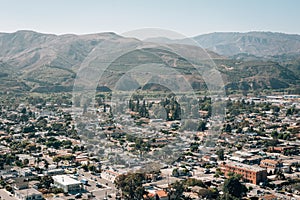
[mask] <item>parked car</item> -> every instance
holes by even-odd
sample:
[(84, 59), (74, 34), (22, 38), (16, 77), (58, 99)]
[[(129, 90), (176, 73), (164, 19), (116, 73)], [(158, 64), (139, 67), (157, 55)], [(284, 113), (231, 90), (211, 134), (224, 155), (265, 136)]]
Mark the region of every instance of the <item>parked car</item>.
[(96, 187), (100, 188), (104, 187), (99, 183), (97, 181), (96, 186)]
[(77, 193), (75, 196), (75, 198), (81, 198), (82, 196), (82, 194), (81, 193)]

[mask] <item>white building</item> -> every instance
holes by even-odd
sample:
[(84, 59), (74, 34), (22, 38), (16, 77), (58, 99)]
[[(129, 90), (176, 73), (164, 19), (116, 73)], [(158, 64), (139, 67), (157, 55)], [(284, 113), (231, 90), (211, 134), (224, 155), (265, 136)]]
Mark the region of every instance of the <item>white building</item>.
[(23, 168), (22, 170), (21, 168), (20, 175), (25, 177), (30, 176), (32, 175), (32, 171), (28, 168)]
[(51, 170), (47, 170), (43, 172), (44, 175), (48, 175), (52, 176), (55, 175), (59, 175), (64, 174), (65, 170), (63, 169), (49, 169)]
[(33, 188), (29, 188), (31, 189), (16, 190), (15, 193), (15, 197), (20, 200), (42, 200), (43, 198), (42, 193), (37, 190)]
[(82, 183), (77, 180), (74, 179), (67, 175), (57, 175), (52, 177), (54, 181), (54, 186), (59, 187), (57, 188), (61, 188), (65, 191), (63, 192), (73, 193), (80, 192), (82, 189)]

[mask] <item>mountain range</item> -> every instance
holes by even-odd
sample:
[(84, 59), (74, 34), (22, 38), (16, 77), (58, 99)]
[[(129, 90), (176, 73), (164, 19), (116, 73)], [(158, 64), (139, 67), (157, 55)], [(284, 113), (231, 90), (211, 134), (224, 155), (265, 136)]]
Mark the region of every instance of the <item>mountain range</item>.
[[(166, 43), (170, 45), (179, 45), (192, 53), (194, 48), (187, 42), (192, 39), (205, 49), (207, 54), (214, 62), (221, 73), (228, 91), (249, 91), (271, 89), (281, 90), (286, 89), (299, 89), (300, 77), (300, 35), (293, 35), (281, 33), (263, 32), (233, 33), (214, 33), (197, 36), (189, 39), (173, 40), (165, 38), (153, 38), (143, 41), (133, 38), (126, 38), (113, 33), (103, 33), (83, 35), (66, 34), (64, 35), (44, 34), (31, 31), (18, 31), (13, 33), (0, 33), (0, 87), (3, 92), (10, 91), (54, 92), (71, 91), (77, 73), (81, 65), (91, 53), (105, 42), (112, 42), (116, 44), (128, 43), (134, 45), (144, 45), (150, 42)], [(123, 76), (128, 68), (132, 69), (137, 63), (149, 62), (154, 63), (163, 61), (167, 67), (177, 70), (187, 78), (194, 89), (205, 89), (203, 80), (196, 77), (192, 69), (183, 58), (170, 52), (156, 49), (150, 46), (147, 52), (139, 50), (133, 52), (125, 58), (120, 58), (122, 64), (113, 63), (106, 75), (99, 83), (100, 87), (114, 88), (116, 80)], [(126, 87), (143, 87), (143, 81), (125, 79), (126, 83), (122, 90), (126, 90)], [(141, 73), (141, 78), (145, 75)]]
[(264, 32), (259, 32), (237, 33), (232, 32), (226, 33), (214, 33), (202, 35), (197, 36), (192, 39), (196, 40), (203, 48), (209, 49), (219, 54), (228, 56), (232, 56), (244, 53), (260, 57), (272, 56), (276, 55), (287, 54), (300, 54), (300, 35), (292, 35), (280, 33)]

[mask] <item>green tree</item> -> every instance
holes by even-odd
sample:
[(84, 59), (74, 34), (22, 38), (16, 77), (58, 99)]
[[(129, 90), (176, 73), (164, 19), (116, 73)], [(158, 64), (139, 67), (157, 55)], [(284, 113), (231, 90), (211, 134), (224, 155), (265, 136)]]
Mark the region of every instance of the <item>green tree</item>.
[(182, 182), (180, 181), (176, 181), (176, 182), (172, 184), (172, 187), (174, 191), (173, 190), (174, 198), (176, 200), (182, 199), (181, 198), (181, 197), (184, 191), (184, 186)]
[(188, 178), (188, 179), (184, 181), (184, 186), (185, 184), (188, 188), (189, 187), (197, 186), (205, 188), (208, 187), (202, 182), (204, 181), (193, 178)]
[(178, 168), (174, 168), (172, 172), (172, 176), (177, 177), (179, 176), (179, 173)]
[(57, 166), (58, 167), (60, 160), (61, 162), (61, 157), (57, 156), (56, 155), (53, 159), (53, 162), (55, 162)]
[(204, 121), (200, 121), (198, 129), (198, 131), (202, 131), (206, 130), (206, 122)]
[(40, 181), (41, 184), (44, 185), (45, 188), (50, 188), (51, 184), (55, 183), (54, 182), (54, 181), (51, 176), (43, 176)]
[(86, 172), (88, 172), (89, 168), (88, 170), (88, 165), (84, 165), (86, 164), (82, 165), (82, 169)]
[(23, 165), (28, 166), (29, 162), (30, 161), (26, 158), (25, 160), (24, 158)]
[(218, 155), (219, 160), (224, 160), (224, 149), (220, 149), (216, 151), (216, 155)]
[(230, 124), (226, 124), (224, 128), (224, 132), (231, 133), (232, 129)]
[(124, 174), (117, 177), (114, 183), (118, 189), (121, 189), (125, 199), (128, 200), (138, 200), (143, 199), (143, 195), (146, 194), (144, 187), (142, 185), (145, 180), (146, 180), (145, 175), (144, 173), (127, 173), (129, 174)]
[(240, 181), (240, 176), (234, 175), (225, 180), (223, 187), (223, 191), (225, 196), (227, 195), (232, 196), (235, 198), (239, 198), (240, 199), (247, 193), (247, 189), (245, 185), (243, 185)]
[(94, 172), (96, 171), (96, 167), (93, 165), (89, 165), (88, 167), (89, 171)]
[(218, 191), (216, 190), (203, 188), (201, 189), (200, 189), (196, 192), (199, 198), (202, 199), (217, 199), (218, 195)]
[(190, 150), (193, 152), (197, 152), (198, 150), (199, 144), (197, 143), (191, 143), (190, 146)]
[(279, 135), (277, 131), (274, 130), (271, 134), (272, 138), (274, 139), (278, 138), (278, 134)]
[(290, 109), (287, 109), (286, 114), (286, 116), (292, 115), (293, 113), (293, 112), (292, 108), (288, 108)]

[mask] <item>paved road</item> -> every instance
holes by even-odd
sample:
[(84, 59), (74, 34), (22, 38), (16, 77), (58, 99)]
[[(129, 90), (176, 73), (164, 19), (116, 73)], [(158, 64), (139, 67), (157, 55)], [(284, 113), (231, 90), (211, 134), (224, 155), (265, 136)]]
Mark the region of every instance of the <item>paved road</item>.
[[(117, 191), (113, 183), (112, 183), (108, 180), (106, 180), (98, 176), (92, 175), (89, 173), (82, 170), (79, 171), (80, 175), (78, 178), (79, 180), (85, 178), (83, 179), (87, 179), (89, 184), (86, 186), (84, 186), (84, 189), (91, 193), (95, 196), (94, 199), (99, 200), (101, 200), (105, 198), (103, 197), (109, 196), (114, 197), (110, 199), (116, 199), (114, 198)], [(103, 186), (100, 188), (99, 189), (96, 185), (97, 182)]]

